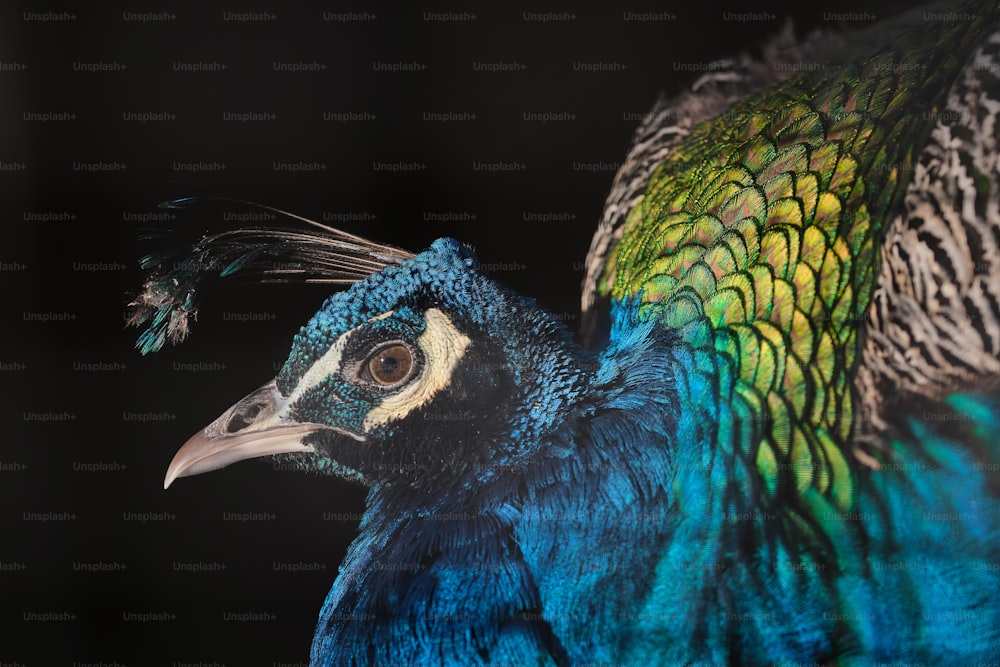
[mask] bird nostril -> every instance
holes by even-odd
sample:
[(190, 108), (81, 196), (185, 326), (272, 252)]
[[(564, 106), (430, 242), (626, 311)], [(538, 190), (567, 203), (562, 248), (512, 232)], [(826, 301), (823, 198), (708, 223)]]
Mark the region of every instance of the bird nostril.
[(226, 425), (226, 432), (232, 434), (243, 430), (257, 421), (264, 406), (260, 403), (252, 403), (244, 407), (240, 407), (235, 410)]

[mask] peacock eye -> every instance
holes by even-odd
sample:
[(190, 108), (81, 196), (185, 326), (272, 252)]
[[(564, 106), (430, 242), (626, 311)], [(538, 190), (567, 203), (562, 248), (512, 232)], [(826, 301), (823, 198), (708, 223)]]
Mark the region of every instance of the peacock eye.
[(366, 367), (371, 380), (375, 383), (384, 387), (388, 387), (400, 384), (410, 377), (414, 368), (413, 354), (407, 346), (397, 343), (378, 348), (368, 359)]

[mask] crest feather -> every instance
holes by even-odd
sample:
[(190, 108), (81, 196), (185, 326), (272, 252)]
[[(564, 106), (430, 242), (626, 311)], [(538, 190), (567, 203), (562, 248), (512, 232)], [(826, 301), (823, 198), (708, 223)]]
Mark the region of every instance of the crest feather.
[(182, 342), (190, 332), (190, 321), (197, 317), (196, 294), (206, 279), (240, 274), (262, 282), (298, 282), (349, 285), (387, 267), (411, 258), (413, 254), (395, 247), (376, 243), (332, 227), (273, 207), (237, 199), (209, 197), (190, 197), (160, 203), (160, 209), (181, 209), (206, 200), (226, 201), (256, 207), (304, 224), (305, 229), (259, 226), (231, 229), (205, 235), (190, 246), (146, 255), (139, 263), (148, 274), (142, 292), (129, 303), (126, 321), (129, 326), (147, 326), (138, 339), (137, 346), (143, 355), (158, 350), (168, 341), (174, 344)]

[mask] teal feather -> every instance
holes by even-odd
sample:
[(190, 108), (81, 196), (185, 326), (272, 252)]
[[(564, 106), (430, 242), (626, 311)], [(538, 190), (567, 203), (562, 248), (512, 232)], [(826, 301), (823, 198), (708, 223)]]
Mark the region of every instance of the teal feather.
[[(367, 487), (365, 518), (320, 612), (311, 655), (312, 665), (373, 664), (986, 664), (1000, 656), (1000, 229), (990, 209), (1000, 191), (1000, 148), (992, 129), (1000, 107), (1000, 81), (987, 64), (999, 64), (1000, 16), (994, 4), (979, 2), (963, 10), (969, 21), (937, 26), (915, 14), (851, 40), (822, 67), (785, 78), (750, 67), (709, 80), (704, 98), (680, 97), (683, 114), (653, 113), (657, 119), (694, 118), (686, 128), (646, 123), (617, 179), (593, 247), (584, 296), (586, 338), (604, 343), (584, 348), (555, 317), (481, 272), (472, 249), (442, 238), (416, 256), (307, 222), (308, 230), (255, 228), (206, 234), (178, 264), (149, 259), (153, 275), (132, 307), (143, 353), (184, 337), (203, 279), (261, 271), (263, 279), (312, 279), (344, 284), (297, 333), (278, 377), (240, 401), (181, 448), (168, 470), (166, 484), (249, 457), (275, 455), (306, 469), (339, 475)], [(939, 122), (940, 108), (967, 107)]]

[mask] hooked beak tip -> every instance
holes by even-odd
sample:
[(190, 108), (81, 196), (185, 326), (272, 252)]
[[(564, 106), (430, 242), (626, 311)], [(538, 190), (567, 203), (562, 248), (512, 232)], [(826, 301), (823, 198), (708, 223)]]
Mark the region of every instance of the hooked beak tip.
[(274, 381), (271, 381), (233, 406), (215, 421), (189, 439), (175, 454), (167, 470), (164, 480), (165, 491), (179, 477), (191, 476), (218, 469), (241, 460), (283, 453), (311, 453), (316, 451), (312, 445), (301, 442), (306, 435), (329, 427), (319, 424), (288, 421), (281, 414), (285, 399), (276, 389)]

